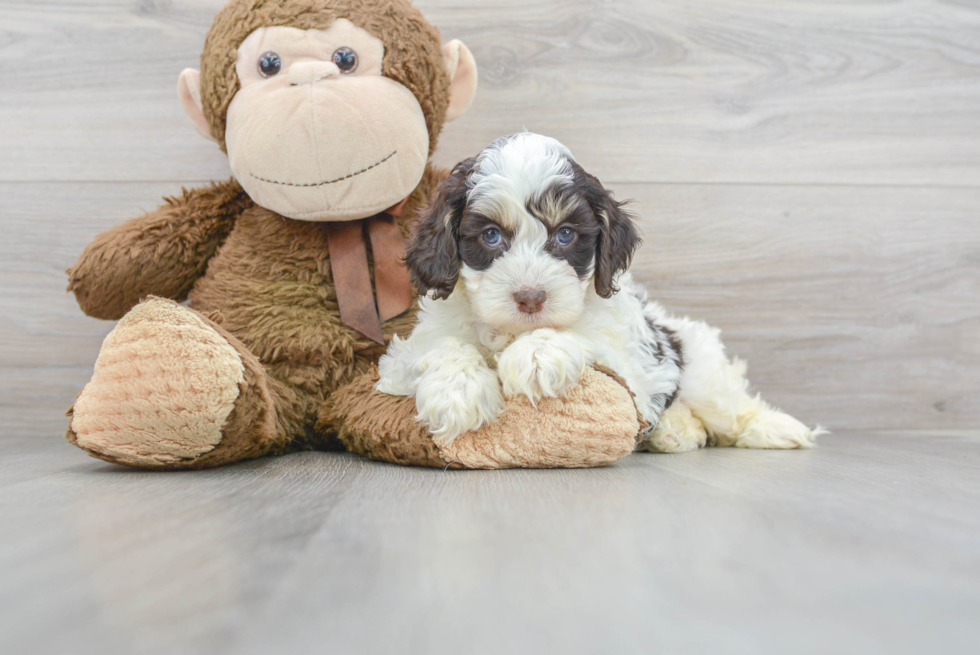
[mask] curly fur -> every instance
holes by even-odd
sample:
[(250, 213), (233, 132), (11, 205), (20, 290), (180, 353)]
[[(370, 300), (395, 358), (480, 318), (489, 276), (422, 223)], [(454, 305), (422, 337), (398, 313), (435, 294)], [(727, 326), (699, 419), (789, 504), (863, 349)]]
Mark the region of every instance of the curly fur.
[[(497, 420), (507, 398), (526, 397), (533, 403), (570, 394), (590, 365), (599, 364), (617, 372), (633, 392), (649, 448), (677, 452), (711, 443), (760, 448), (810, 447), (815, 436), (805, 425), (749, 394), (744, 364), (727, 359), (718, 331), (701, 322), (670, 316), (626, 271), (639, 240), (632, 218), (593, 175), (586, 174), (563, 145), (547, 137), (525, 133), (497, 140), (478, 156), (456, 167), (424, 217), (408, 252), (408, 263), (421, 287), (432, 291), (421, 303), (418, 325), (408, 339), (394, 338), (379, 363), (379, 392), (415, 397), (419, 420), (428, 426), (436, 441), (443, 444)], [(659, 433), (655, 432), (662, 413), (676, 402), (683, 405)]]

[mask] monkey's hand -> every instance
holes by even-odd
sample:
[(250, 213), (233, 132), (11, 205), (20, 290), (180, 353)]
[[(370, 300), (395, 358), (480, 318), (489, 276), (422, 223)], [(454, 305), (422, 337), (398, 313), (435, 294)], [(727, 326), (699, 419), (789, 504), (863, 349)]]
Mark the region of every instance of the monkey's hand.
[(520, 395), (526, 396), (534, 403), (544, 397), (562, 397), (577, 384), (589, 361), (587, 350), (578, 338), (572, 334), (543, 327), (520, 336), (499, 355), (497, 364), (504, 395), (509, 398)]
[(152, 295), (183, 302), (196, 280), (202, 276), (208, 263), (232, 228), (235, 220), (252, 202), (236, 182), (231, 181), (185, 192), (181, 197), (168, 199), (166, 204), (155, 211), (116, 227), (100, 235), (86, 247), (77, 263), (68, 271), (69, 281), (68, 290), (74, 292), (83, 312), (96, 318), (118, 320), (142, 299)]

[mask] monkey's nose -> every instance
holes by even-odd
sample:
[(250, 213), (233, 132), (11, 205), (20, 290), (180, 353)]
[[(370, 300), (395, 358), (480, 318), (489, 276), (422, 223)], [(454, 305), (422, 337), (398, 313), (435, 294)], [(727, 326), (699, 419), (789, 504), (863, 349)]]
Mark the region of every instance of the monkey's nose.
[(340, 71), (336, 64), (332, 62), (320, 61), (311, 61), (292, 64), (289, 68), (288, 75), (288, 80), (291, 85), (295, 86), (314, 83), (324, 79), (339, 76)]
[(517, 304), (520, 312), (528, 314), (533, 314), (541, 311), (544, 303), (547, 299), (547, 294), (545, 290), (539, 288), (533, 289), (524, 288), (514, 293), (513, 297)]

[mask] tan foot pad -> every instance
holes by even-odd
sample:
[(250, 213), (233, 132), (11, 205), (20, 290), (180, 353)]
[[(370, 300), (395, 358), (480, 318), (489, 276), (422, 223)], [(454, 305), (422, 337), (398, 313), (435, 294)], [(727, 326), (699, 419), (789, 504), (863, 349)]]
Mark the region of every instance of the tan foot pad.
[(124, 317), (104, 341), (92, 379), (79, 396), (73, 408), (69, 436), (78, 446), (104, 459), (134, 466), (160, 466), (195, 458), (214, 449), (222, 438), (222, 429), (239, 395), (245, 369), (240, 356), (228, 341), (193, 312), (169, 300), (151, 299), (140, 304)]
[(588, 368), (579, 384), (563, 399), (543, 399), (535, 407), (524, 397), (508, 400), (505, 412), (492, 424), (460, 436), (448, 444), (434, 444), (426, 427), (415, 420), (414, 398), (390, 396), (372, 389), (378, 378), (376, 372), (362, 376), (335, 395), (332, 419), (340, 425), (339, 436), (351, 450), (372, 458), (402, 464), (482, 469), (513, 468), (580, 468), (609, 465), (634, 451), (640, 424), (630, 392), (615, 378)]

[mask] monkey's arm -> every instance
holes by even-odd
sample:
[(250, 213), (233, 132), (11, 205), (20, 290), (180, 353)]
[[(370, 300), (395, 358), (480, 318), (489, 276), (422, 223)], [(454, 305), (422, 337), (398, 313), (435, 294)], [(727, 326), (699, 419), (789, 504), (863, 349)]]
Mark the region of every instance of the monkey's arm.
[(165, 205), (154, 211), (104, 232), (85, 248), (78, 262), (70, 269), (68, 290), (74, 293), (83, 311), (91, 317), (117, 321), (143, 298), (152, 295), (183, 301), (195, 282), (204, 272), (208, 262), (231, 230), (237, 217), (253, 203), (238, 184), (232, 180), (193, 190), (184, 190), (182, 197), (168, 198)]

